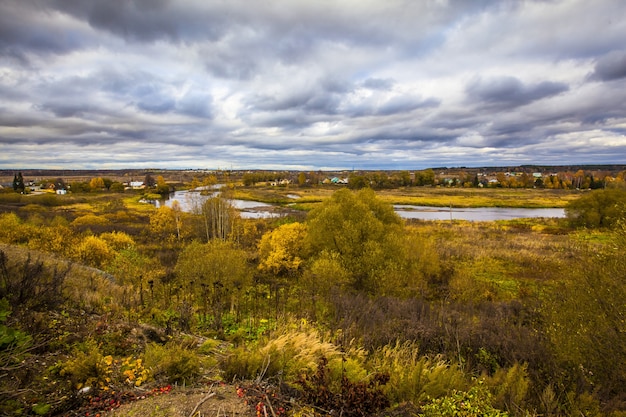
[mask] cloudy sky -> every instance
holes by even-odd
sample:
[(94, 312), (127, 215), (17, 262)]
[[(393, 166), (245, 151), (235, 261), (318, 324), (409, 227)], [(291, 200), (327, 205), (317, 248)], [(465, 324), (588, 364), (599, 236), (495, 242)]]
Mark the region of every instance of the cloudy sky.
[(626, 0), (49, 0), (0, 0), (0, 168), (98, 168), (419, 169), (442, 166), (489, 166), (537, 164), (626, 163)]

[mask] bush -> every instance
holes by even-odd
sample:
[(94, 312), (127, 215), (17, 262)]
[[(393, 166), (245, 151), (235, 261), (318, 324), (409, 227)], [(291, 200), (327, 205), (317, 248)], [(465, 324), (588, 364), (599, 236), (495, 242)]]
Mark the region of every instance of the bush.
[(581, 197), (577, 200), (570, 202), (566, 208), (566, 213), (568, 218), (573, 226), (580, 226), (593, 228), (602, 227), (611, 227), (617, 224), (620, 220), (626, 218), (626, 191), (618, 189), (611, 189), (609, 190), (600, 190), (591, 192)]
[(199, 357), (196, 353), (186, 349), (175, 343), (169, 343), (164, 346), (155, 343), (151, 343), (146, 346), (145, 357), (145, 367), (150, 370), (151, 374), (156, 380), (171, 383), (180, 383), (187, 384), (191, 383), (198, 378), (201, 372), (201, 362)]
[(68, 361), (62, 365), (60, 372), (61, 376), (69, 376), (73, 386), (77, 389), (84, 387), (89, 387), (103, 389), (105, 390), (109, 388), (113, 371), (112, 367), (113, 363), (113, 356), (104, 356), (97, 345), (92, 341), (87, 341), (83, 351), (77, 351), (74, 359)]
[(340, 358), (340, 352), (338, 348), (330, 343), (322, 341), (316, 332), (289, 331), (268, 341), (263, 345), (257, 345), (249, 349), (244, 347), (237, 348), (225, 361), (223, 366), (226, 374), (226, 378), (232, 378), (237, 377), (245, 379), (250, 379), (260, 377), (270, 378), (280, 375), (288, 382), (294, 382), (303, 374), (315, 372), (320, 357), (336, 359)]
[(374, 369), (390, 374), (390, 379), (384, 390), (391, 401), (398, 403), (410, 401), (417, 404), (430, 397), (440, 397), (454, 390), (461, 390), (467, 388), (468, 383), (461, 369), (457, 366), (452, 365), (445, 361), (439, 356), (419, 356), (419, 350), (415, 343), (407, 342), (402, 344), (388, 345), (375, 351), (373, 361)]
[(494, 408), (491, 403), (492, 399), (490, 393), (483, 385), (479, 384), (466, 392), (462, 391), (454, 391), (451, 395), (435, 399), (422, 407), (422, 412), (419, 416), (428, 417), (454, 417), (458, 416), (469, 417), (508, 417), (507, 413)]

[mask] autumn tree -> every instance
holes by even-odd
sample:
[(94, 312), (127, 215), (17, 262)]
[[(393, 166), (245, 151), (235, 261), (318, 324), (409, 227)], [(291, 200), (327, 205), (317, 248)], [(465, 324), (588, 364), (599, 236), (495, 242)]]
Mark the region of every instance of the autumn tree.
[(302, 186), (306, 185), (307, 180), (306, 175), (304, 172), (300, 172), (298, 175), (298, 185), (302, 187)]
[(91, 179), (89, 183), (89, 187), (91, 191), (96, 191), (103, 190), (105, 187), (105, 183), (102, 177), (96, 177)]
[(195, 209), (201, 220), (203, 233), (207, 241), (214, 239), (219, 239), (224, 240), (228, 239), (235, 227), (235, 223), (239, 220), (239, 213), (232, 205), (229, 200), (220, 195), (216, 195), (207, 199), (200, 206)]
[(237, 313), (242, 292), (248, 287), (251, 281), (251, 271), (247, 263), (245, 252), (235, 247), (233, 243), (219, 240), (214, 240), (204, 244), (196, 241), (187, 246), (180, 255), (175, 268), (176, 276), (186, 292), (194, 297), (196, 304), (202, 311), (206, 320), (211, 314), (213, 330), (223, 333), (222, 315), (228, 311)]
[(403, 224), (401, 219), (394, 211), (392, 206), (378, 199), (372, 189), (364, 189), (355, 193), (345, 188), (336, 192), (319, 206), (310, 212), (307, 218), (308, 232), (308, 242), (313, 256), (318, 257), (323, 253), (337, 253), (343, 268), (350, 273), (350, 282), (354, 289), (373, 293), (384, 281), (386, 273), (394, 269), (402, 252), (400, 248), (401, 240), (397, 238), (403, 233)]
[(102, 268), (115, 257), (115, 252), (112, 247), (108, 244), (106, 240), (96, 236), (87, 236), (78, 245), (75, 256), (82, 262), (90, 266), (98, 268)]
[(159, 175), (156, 180), (156, 191), (157, 193), (165, 196), (169, 194), (170, 190), (169, 186), (164, 179), (163, 176)]
[(302, 256), (306, 234), (306, 226), (301, 223), (291, 223), (282, 225), (275, 229), (263, 235), (259, 244), (260, 270), (278, 276), (288, 276), (296, 274), (303, 264)]
[(178, 202), (174, 201), (171, 208), (164, 205), (160, 207), (150, 215), (150, 232), (155, 236), (171, 241), (177, 239), (181, 239), (184, 233), (182, 227), (182, 211)]
[(608, 189), (606, 190), (597, 190), (590, 192), (571, 202), (565, 208), (566, 214), (572, 225), (576, 226), (593, 227), (610, 227), (616, 224), (620, 220), (626, 218), (626, 191), (619, 189)]

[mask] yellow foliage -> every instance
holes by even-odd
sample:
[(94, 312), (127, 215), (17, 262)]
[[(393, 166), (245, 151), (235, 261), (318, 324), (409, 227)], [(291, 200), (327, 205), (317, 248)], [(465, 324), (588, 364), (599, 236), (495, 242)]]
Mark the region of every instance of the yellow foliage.
[(131, 248), (136, 244), (133, 238), (127, 234), (123, 232), (114, 231), (112, 232), (102, 233), (99, 237), (109, 244), (111, 248), (115, 250), (119, 250)]
[(79, 226), (100, 225), (106, 225), (110, 222), (104, 217), (93, 214), (88, 214), (83, 216), (78, 217), (71, 222), (72, 226)]
[(78, 246), (76, 255), (79, 260), (88, 265), (100, 268), (114, 258), (115, 252), (104, 239), (94, 236), (86, 236)]
[(307, 229), (305, 225), (301, 223), (289, 223), (281, 226), (274, 230), (263, 235), (259, 244), (259, 251), (261, 259), (259, 266), (260, 270), (272, 273), (276, 275), (281, 275), (293, 273), (299, 270), (303, 262), (300, 256), (302, 252)]

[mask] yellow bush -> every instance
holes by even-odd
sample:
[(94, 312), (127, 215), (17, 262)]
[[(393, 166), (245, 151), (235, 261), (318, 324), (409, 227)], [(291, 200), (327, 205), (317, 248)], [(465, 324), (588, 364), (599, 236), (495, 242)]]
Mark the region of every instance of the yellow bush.
[(74, 359), (70, 360), (63, 365), (60, 372), (61, 376), (69, 376), (72, 383), (76, 389), (87, 387), (97, 388), (106, 390), (111, 382), (113, 360), (112, 356), (104, 356), (95, 343), (87, 343), (85, 351), (78, 351)]
[(79, 245), (77, 249), (76, 257), (81, 261), (88, 265), (98, 268), (101, 268), (115, 257), (115, 253), (106, 241), (98, 237), (92, 236), (86, 236)]

